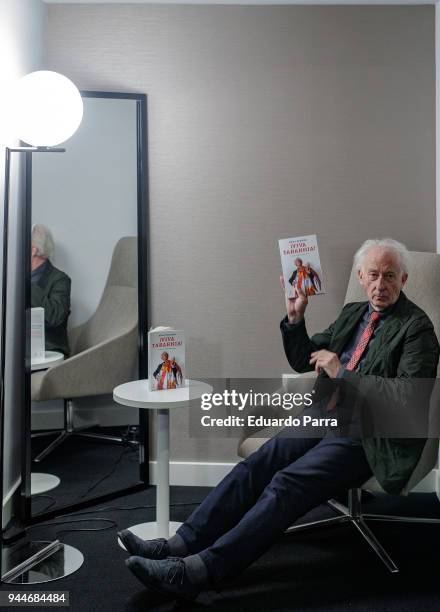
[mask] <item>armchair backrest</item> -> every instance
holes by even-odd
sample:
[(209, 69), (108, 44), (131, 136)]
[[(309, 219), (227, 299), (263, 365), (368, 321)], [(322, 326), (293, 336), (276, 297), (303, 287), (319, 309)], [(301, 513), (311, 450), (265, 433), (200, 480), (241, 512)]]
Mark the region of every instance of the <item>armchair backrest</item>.
[(137, 237), (123, 237), (117, 243), (113, 252), (109, 272), (100, 302), (96, 310), (87, 322), (83, 324), (76, 334), (73, 329), (72, 355), (77, 354), (102, 342), (116, 337), (131, 331), (136, 334), (138, 322), (138, 303), (137, 252)]
[[(440, 301), (439, 297), (440, 277), (440, 254), (421, 252), (411, 252), (411, 262), (408, 279), (404, 291), (408, 298), (425, 311), (432, 321), (437, 336), (440, 340)], [(405, 488), (404, 493), (409, 491), (435, 466), (438, 460), (438, 439), (430, 438), (424, 448), (418, 464)], [(353, 266), (344, 302), (365, 301), (365, 294), (357, 278), (357, 272)], [(440, 401), (440, 385), (436, 384), (431, 398), (430, 423), (434, 431), (438, 431), (437, 421), (438, 417), (438, 408)], [(440, 378), (440, 364), (437, 373), (437, 378)]]

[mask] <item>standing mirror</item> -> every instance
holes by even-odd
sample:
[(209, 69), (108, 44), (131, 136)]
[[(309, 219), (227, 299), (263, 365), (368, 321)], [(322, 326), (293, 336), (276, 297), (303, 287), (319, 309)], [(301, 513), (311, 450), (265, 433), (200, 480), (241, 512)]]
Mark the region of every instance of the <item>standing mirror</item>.
[(60, 508), (72, 510), (146, 486), (148, 479), (148, 450), (143, 447), (147, 425), (144, 412), (114, 403), (112, 389), (123, 382), (148, 377), (142, 348), (148, 324), (147, 275), (147, 221), (148, 217), (146, 95), (94, 92), (81, 92), (85, 103), (82, 125), (66, 145), (66, 152), (58, 155), (40, 155), (28, 160), (28, 239), (27, 276), (28, 330), (26, 364), (25, 514), (31, 520), (58, 513)]

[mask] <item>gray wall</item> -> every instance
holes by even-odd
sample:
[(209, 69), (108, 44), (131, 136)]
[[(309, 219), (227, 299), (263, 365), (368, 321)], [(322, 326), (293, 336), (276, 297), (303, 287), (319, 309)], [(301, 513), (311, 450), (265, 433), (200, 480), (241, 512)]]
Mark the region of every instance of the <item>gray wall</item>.
[(69, 326), (73, 328), (87, 321), (94, 313), (102, 295), (109, 270), (112, 254), (117, 241), (123, 236), (137, 236), (136, 118), (136, 102), (132, 100), (111, 100), (99, 98), (84, 98), (84, 115), (79, 129), (65, 145), (66, 151), (63, 155), (38, 155), (33, 162), (32, 203), (32, 222), (45, 224), (51, 229), (55, 243), (55, 253), (51, 262), (69, 275), (72, 281)]
[[(415, 250), (435, 250), (435, 123), (434, 6), (248, 6), (51, 5), (49, 9), (48, 66), (71, 77), (81, 88), (146, 92), (149, 96), (149, 148), (150, 152), (152, 324), (173, 324), (186, 330), (188, 338), (188, 365), (191, 376), (278, 376), (289, 368), (282, 352), (278, 324), (283, 312), (283, 299), (278, 280), (280, 268), (277, 240), (282, 237), (317, 233), (328, 294), (314, 299), (309, 308), (309, 330), (321, 328), (336, 316), (341, 305), (354, 250), (367, 237), (391, 235)], [(224, 457), (235, 444), (199, 448), (186, 438), (173, 434), (174, 457)]]
[[(23, 175), (19, 157), (15, 153), (13, 159), (10, 210), (8, 293), (6, 366), (5, 431), (3, 432), (5, 443), (4, 455), (5, 459), (3, 489), (3, 496), (7, 496), (19, 481), (21, 467), (20, 462), (20, 444), (22, 428), (21, 421), (23, 404), (19, 373), (23, 365), (19, 351), (20, 343), (16, 341), (22, 333), (21, 322), (24, 303), (23, 298), (23, 258), (22, 225), (23, 198), (22, 183)], [(2, 102), (8, 89), (15, 80), (27, 73), (42, 68), (43, 54), (43, 38), (46, 10), (45, 5), (39, 0), (0, 0), (0, 89), (3, 93)], [(17, 144), (6, 131), (8, 117), (0, 111), (0, 121), (6, 124), (0, 128), (0, 166), (2, 170), (0, 177), (0, 195), (3, 211), (3, 190), (4, 146)], [(4, 219), (1, 215), (1, 225)]]
[[(132, 100), (106, 99), (85, 97), (82, 123), (65, 145), (66, 151), (61, 155), (34, 155), (32, 178), (32, 223), (44, 223), (51, 229), (55, 242), (55, 253), (51, 260), (53, 264), (68, 274), (71, 279), (71, 312), (68, 323), (72, 329), (88, 320), (94, 313), (100, 301), (109, 271), (112, 254), (117, 241), (123, 236), (137, 236), (136, 102)], [(132, 409), (117, 405), (108, 397), (105, 402), (93, 398), (74, 402), (75, 415), (87, 421), (110, 425), (136, 422), (137, 414)], [(55, 429), (63, 426), (63, 402), (59, 400), (32, 404), (32, 429)]]

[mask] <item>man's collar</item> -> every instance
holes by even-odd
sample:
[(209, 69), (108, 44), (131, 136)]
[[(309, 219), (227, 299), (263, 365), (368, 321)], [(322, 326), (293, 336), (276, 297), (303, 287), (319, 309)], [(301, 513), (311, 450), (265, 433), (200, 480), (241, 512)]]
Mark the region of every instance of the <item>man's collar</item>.
[(42, 259), (41, 262), (31, 271), (33, 272), (37, 270), (41, 270), (44, 268), (48, 261), (48, 258), (44, 258), (46, 259)]
[[(398, 298), (395, 303), (391, 305), (385, 309), (380, 311), (376, 311), (380, 314), (380, 318), (384, 318), (391, 314), (395, 309), (400, 301), (403, 295), (403, 292), (401, 291)], [(375, 310), (369, 301), (368, 306), (368, 313), (370, 314)]]
[(31, 271), (31, 273), (33, 276), (42, 275), (48, 266), (49, 260), (47, 259), (43, 260), (38, 266)]
[(32, 282), (37, 282), (40, 287), (42, 288), (46, 287), (48, 276), (49, 278), (53, 267), (49, 259), (48, 258), (45, 262), (33, 271), (31, 273), (31, 278)]

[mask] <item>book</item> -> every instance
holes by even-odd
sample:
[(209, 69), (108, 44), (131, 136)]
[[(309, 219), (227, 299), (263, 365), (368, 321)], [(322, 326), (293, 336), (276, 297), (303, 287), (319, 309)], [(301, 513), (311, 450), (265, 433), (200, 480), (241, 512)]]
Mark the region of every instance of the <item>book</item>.
[(305, 292), (307, 296), (317, 295), (325, 293), (323, 282), (322, 268), (320, 260), (316, 235), (309, 235), (300, 237), (281, 239), (279, 241), (279, 245), (286, 295), (289, 299), (296, 296), (295, 289), (298, 288)]
[(161, 326), (150, 330), (148, 333), (148, 378), (150, 391), (158, 391), (179, 388), (185, 386), (185, 341), (183, 331), (174, 329), (170, 327)]
[(45, 333), (44, 312), (44, 308), (40, 307), (33, 307), (31, 310), (31, 360), (35, 361), (41, 359), (45, 359)]

